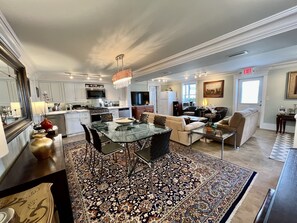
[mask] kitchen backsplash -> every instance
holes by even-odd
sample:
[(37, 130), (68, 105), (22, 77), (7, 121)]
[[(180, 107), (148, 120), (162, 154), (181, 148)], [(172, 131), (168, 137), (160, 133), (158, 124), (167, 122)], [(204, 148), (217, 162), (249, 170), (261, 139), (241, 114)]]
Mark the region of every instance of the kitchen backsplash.
[[(60, 103), (59, 108), (59, 110), (68, 110), (73, 107), (79, 107), (79, 106), (84, 108), (91, 107), (102, 107), (121, 106), (127, 106), (127, 105), (126, 101), (119, 101), (94, 99), (88, 99), (88, 100), (84, 102), (66, 103)], [(48, 112), (52, 111), (55, 104), (53, 103), (47, 103)]]

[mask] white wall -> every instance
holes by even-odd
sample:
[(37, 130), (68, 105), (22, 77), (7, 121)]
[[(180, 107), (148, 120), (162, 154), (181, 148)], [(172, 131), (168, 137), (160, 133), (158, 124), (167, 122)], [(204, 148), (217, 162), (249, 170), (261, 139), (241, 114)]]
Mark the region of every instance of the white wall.
[[(277, 68), (273, 68), (269, 71), (267, 76), (268, 80), (266, 95), (265, 102), (264, 114), (264, 118), (265, 128), (267, 128), (275, 130), (276, 122), (276, 115), (278, 111), (279, 106), (283, 106), (286, 108), (294, 108), (294, 104), (297, 104), (297, 99), (286, 99), (287, 85), (287, 80), (288, 72), (297, 70), (297, 64), (293, 64), (291, 65), (284, 66)], [(294, 132), (294, 128), (295, 122), (287, 122), (286, 131)]]
[[(198, 89), (197, 87), (198, 92), (198, 96), (197, 101), (198, 101), (198, 105), (202, 106), (202, 103), (204, 99), (206, 99), (208, 105), (212, 105), (218, 107), (226, 107), (228, 108), (228, 112), (227, 115), (231, 115), (233, 113), (232, 109), (234, 97), (233, 99), (233, 75), (228, 75), (230, 76), (225, 76), (209, 78), (201, 81), (198, 81)], [(203, 88), (204, 82), (213, 81), (217, 81), (219, 80), (224, 80), (224, 93), (222, 98), (204, 98), (203, 95)]]

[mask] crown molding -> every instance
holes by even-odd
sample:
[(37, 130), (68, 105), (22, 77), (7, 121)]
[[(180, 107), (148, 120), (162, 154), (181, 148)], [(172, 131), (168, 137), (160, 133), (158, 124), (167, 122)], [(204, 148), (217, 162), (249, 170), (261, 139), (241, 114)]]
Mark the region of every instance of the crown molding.
[(291, 8), (243, 27), (206, 42), (171, 56), (134, 71), (134, 76), (142, 76), (158, 71), (182, 64), (208, 56), (217, 53), (237, 47), (250, 43), (257, 41), (292, 30), (297, 28), (297, 6)]
[(0, 10), (0, 40), (10, 51), (13, 55), (25, 65), (27, 72), (31, 73), (35, 72), (35, 69), (32, 61), (27, 55), (23, 49), (22, 45), (18, 38), (6, 19), (2, 12)]

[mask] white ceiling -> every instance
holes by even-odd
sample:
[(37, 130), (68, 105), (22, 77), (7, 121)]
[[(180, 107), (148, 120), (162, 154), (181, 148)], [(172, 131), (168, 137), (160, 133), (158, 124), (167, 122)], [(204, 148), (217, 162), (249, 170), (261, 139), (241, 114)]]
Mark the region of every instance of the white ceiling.
[[(146, 80), (170, 73), (169, 77), (176, 79), (192, 72), (227, 73), (246, 66), (258, 66), (297, 59), (297, 55), (289, 52), (296, 52), (297, 40), (297, 34), (294, 30), (238, 46), (202, 57), (188, 60), (184, 63), (171, 65), (168, 63), (160, 69), (145, 69), (163, 60), (176, 55), (189, 49), (203, 44), (238, 29), (288, 9), (297, 5), (297, 1), (287, 0), (210, 0), (206, 1), (200, 0), (160, 0), (156, 1), (140, 0), (90, 0), (86, 1), (64, 0), (39, 1), (35, 0), (20, 1), (16, 0), (0, 0), (0, 9), (22, 44), (25, 51), (31, 59), (41, 79), (66, 77), (65, 72), (77, 74), (103, 75), (103, 82), (111, 81), (111, 76), (116, 70), (116, 62), (115, 58), (118, 54), (125, 53), (124, 65), (137, 73), (136, 81)], [(247, 50), (251, 53), (240, 58), (230, 59), (228, 55), (242, 50)], [(275, 53), (285, 56), (280, 58), (275, 58)]]

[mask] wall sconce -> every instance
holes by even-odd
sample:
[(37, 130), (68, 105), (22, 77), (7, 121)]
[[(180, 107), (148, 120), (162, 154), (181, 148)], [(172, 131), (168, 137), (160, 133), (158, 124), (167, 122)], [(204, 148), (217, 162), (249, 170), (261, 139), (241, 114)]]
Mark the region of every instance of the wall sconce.
[(1, 158), (8, 154), (8, 152), (9, 152), (7, 143), (5, 134), (3, 124), (1, 118), (0, 119), (0, 126), (1, 124), (0, 129), (0, 158)]

